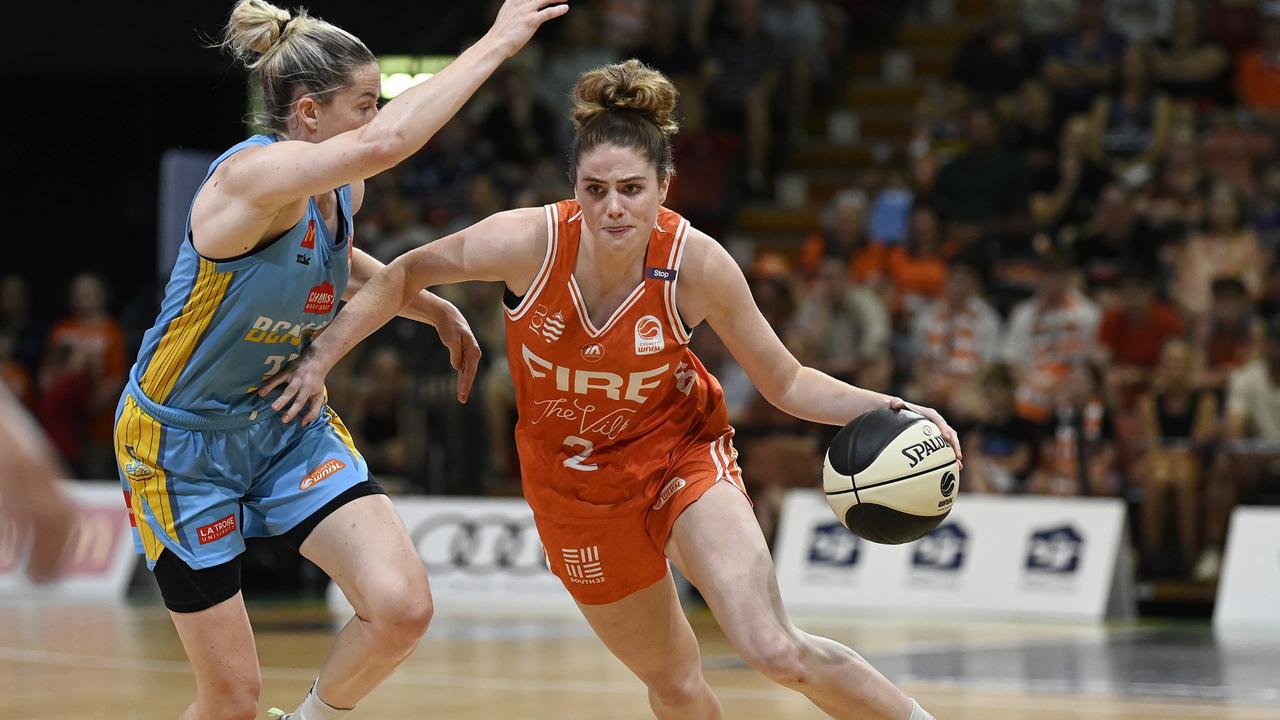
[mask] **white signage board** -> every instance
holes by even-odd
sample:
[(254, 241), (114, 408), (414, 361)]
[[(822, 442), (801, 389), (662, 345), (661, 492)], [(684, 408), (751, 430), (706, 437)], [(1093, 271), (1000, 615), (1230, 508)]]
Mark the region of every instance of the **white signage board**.
[[(560, 581), (549, 571), (530, 508), (521, 498), (394, 497), (393, 501), (428, 571), (434, 604), (438, 612), (465, 610), (529, 612), (578, 613), (577, 607)], [(337, 585), (331, 583), (328, 592), (329, 607), (338, 612), (347, 612), (350, 606)]]
[(120, 484), (116, 482), (64, 482), (63, 486), (77, 507), (78, 519), (69, 546), (65, 577), (55, 582), (39, 586), (30, 583), (25, 574), (26, 538), (20, 538), (18, 528), (11, 518), (0, 516), (0, 597), (123, 598), (138, 559), (134, 547), (128, 513)]
[(1268, 625), (1280, 627), (1280, 507), (1246, 507), (1237, 507), (1232, 514), (1221, 577), (1218, 585), (1214, 616), (1214, 626), (1253, 625)]
[(1124, 505), (1119, 499), (962, 495), (945, 521), (927, 537), (904, 545), (879, 545), (855, 536), (838, 522), (820, 491), (794, 490), (785, 499), (774, 554), (783, 600), (793, 610), (861, 609), (903, 613), (1078, 619), (1100, 619), (1108, 615), (1130, 616), (1134, 613), (1133, 578), (1127, 559)]

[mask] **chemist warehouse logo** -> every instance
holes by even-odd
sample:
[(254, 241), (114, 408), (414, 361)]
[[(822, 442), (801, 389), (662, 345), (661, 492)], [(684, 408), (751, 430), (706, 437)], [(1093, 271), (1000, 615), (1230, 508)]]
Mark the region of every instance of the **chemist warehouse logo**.
[(335, 294), (333, 285), (327, 281), (311, 288), (303, 312), (315, 314), (327, 314), (331, 312), (334, 306)]
[(336, 459), (329, 459), (313, 470), (300, 482), (299, 489), (305, 491), (341, 470), (346, 468), (346, 464), (340, 460)]
[(665, 347), (662, 326), (658, 318), (652, 315), (646, 315), (637, 320), (635, 327), (635, 352), (637, 356), (641, 356), (663, 352)]

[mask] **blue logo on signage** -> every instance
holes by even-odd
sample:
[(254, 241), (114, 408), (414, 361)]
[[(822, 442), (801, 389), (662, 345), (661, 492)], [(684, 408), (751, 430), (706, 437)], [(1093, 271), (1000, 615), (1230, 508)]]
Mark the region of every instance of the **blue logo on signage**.
[(811, 565), (846, 567), (854, 566), (858, 560), (860, 539), (837, 521), (832, 522), (816, 525), (813, 529), (808, 558)]
[(1033, 572), (1065, 575), (1074, 573), (1078, 570), (1084, 538), (1076, 528), (1070, 525), (1061, 526), (1037, 531), (1032, 534), (1026, 560), (1026, 569)]
[(957, 522), (948, 522), (936, 528), (916, 543), (912, 563), (914, 568), (948, 571), (957, 571), (963, 566), (967, 533)]

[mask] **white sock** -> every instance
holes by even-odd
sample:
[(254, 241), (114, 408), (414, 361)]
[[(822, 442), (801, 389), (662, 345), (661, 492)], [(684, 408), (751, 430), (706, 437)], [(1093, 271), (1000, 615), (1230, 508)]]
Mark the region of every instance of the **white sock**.
[(913, 699), (913, 709), (909, 720), (936, 720), (927, 712)]
[(295, 712), (290, 715), (289, 720), (342, 720), (351, 710), (335, 708), (322, 701), (317, 695), (315, 689), (317, 684), (314, 684), (302, 703)]

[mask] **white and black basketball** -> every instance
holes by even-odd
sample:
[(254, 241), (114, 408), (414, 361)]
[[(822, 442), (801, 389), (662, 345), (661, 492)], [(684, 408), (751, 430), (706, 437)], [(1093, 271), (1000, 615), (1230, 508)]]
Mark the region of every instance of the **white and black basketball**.
[(899, 544), (913, 541), (925, 535), (940, 524), (952, 507), (958, 491), (959, 469), (954, 452), (935, 423), (911, 410), (892, 410), (885, 408), (863, 414), (840, 430), (830, 445), (824, 466), (824, 488), (828, 502), (841, 522), (853, 532), (870, 541), (887, 544)]

